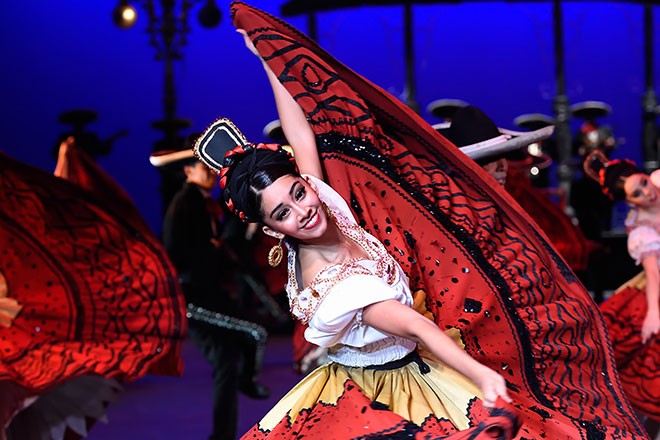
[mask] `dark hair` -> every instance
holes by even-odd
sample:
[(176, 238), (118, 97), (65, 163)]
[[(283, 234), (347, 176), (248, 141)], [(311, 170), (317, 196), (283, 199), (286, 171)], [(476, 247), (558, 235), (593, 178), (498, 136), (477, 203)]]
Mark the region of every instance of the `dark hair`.
[(243, 212), (245, 221), (254, 222), (262, 221), (263, 217), (261, 192), (281, 177), (288, 175), (300, 176), (289, 155), (283, 150), (274, 151), (256, 148), (241, 157), (236, 163), (232, 164), (227, 180), (223, 195), (225, 201), (234, 212)]
[(190, 157), (192, 158), (183, 159), (176, 165), (180, 168), (190, 167), (194, 167), (197, 163), (202, 163), (195, 157)]
[(624, 188), (625, 178), (641, 172), (633, 161), (626, 159), (622, 159), (608, 160), (605, 154), (601, 151), (595, 150), (587, 156), (583, 164), (584, 172), (591, 178), (600, 184), (602, 190), (611, 200), (618, 201), (625, 200), (626, 196)]
[(632, 175), (641, 173), (641, 172), (636, 165), (628, 161), (611, 161), (604, 169), (604, 175), (601, 184), (607, 194), (610, 194), (613, 200), (618, 201), (625, 200), (626, 196), (624, 188), (625, 178), (626, 178)]
[(159, 166), (159, 170), (163, 173), (166, 174), (172, 178), (177, 181), (182, 181), (186, 179), (185, 168), (195, 166), (196, 163), (200, 162), (197, 158), (193, 157), (184, 159), (178, 160)]

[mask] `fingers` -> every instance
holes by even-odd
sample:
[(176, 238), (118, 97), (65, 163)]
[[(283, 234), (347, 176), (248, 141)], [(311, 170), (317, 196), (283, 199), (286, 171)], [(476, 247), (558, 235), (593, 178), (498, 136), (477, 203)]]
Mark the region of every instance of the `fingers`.
[(237, 32), (243, 36), (246, 47), (254, 54), (258, 56), (259, 56), (259, 54), (251, 39), (248, 37), (247, 32), (243, 29), (237, 29)]
[(641, 339), (642, 339), (642, 343), (645, 344), (648, 342), (652, 341), (652, 340), (657, 334), (658, 333), (651, 330), (642, 330)]
[(67, 154), (68, 150), (68, 148), (75, 144), (75, 138), (72, 136), (68, 136), (67, 138), (63, 140), (60, 144), (58, 155), (63, 156)]
[(495, 404), (495, 401), (491, 399), (485, 399), (484, 397), (483, 403), (484, 407), (489, 410), (494, 408)]
[(75, 139), (73, 136), (69, 136), (61, 142), (61, 145), (67, 146), (67, 147), (72, 145), (75, 143)]
[(508, 403), (512, 403), (513, 401), (513, 400), (508, 394), (506, 390), (505, 390), (498, 396), (500, 397), (505, 401)]
[(483, 403), (486, 408), (490, 409), (494, 407), (498, 397), (508, 403), (512, 403), (512, 398), (508, 394), (505, 378), (496, 373), (496, 375), (482, 388), (483, 396)]
[(512, 403), (512, 399), (505, 393), (501, 394), (494, 393), (487, 395), (489, 396), (484, 395), (483, 402), (484, 408), (491, 409), (496, 406), (497, 399), (500, 398), (504, 401), (508, 403)]
[(643, 344), (645, 344), (648, 342), (650, 342), (657, 333), (657, 330), (652, 328), (647, 328), (643, 326), (642, 328), (641, 335), (641, 339)]

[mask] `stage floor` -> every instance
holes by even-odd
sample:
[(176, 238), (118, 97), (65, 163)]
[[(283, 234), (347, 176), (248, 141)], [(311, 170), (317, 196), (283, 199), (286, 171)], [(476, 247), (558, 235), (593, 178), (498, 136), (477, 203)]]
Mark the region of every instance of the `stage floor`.
[[(110, 405), (107, 412), (108, 423), (97, 422), (88, 435), (89, 440), (114, 440), (118, 439), (163, 440), (179, 439), (196, 440), (206, 439), (211, 432), (212, 392), (211, 368), (191, 340), (188, 338), (184, 341), (182, 353), (184, 364), (183, 377), (147, 376), (135, 382), (125, 384), (118, 401)], [(252, 400), (240, 394), (238, 432), (240, 436), (250, 429), (280, 398), (302, 378), (292, 370), (292, 353), (290, 335), (271, 335), (267, 345), (262, 376), (262, 382), (271, 388), (271, 398), (264, 400)]]

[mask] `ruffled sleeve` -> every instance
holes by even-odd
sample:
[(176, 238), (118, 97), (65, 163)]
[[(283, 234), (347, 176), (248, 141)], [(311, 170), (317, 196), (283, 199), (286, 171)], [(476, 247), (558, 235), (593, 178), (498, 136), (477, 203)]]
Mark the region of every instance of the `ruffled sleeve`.
[(652, 254), (660, 255), (660, 234), (653, 227), (644, 225), (636, 227), (629, 233), (628, 242), (628, 249), (630, 256), (634, 259), (636, 264), (640, 265), (645, 257)]
[(362, 323), (361, 315), (364, 308), (372, 304), (393, 299), (410, 306), (413, 299), (405, 291), (401, 291), (388, 285), (383, 279), (370, 275), (353, 275), (334, 285), (326, 295), (310, 322), (305, 334), (307, 340), (315, 344), (328, 347), (338, 344), (348, 345), (354, 347), (362, 347), (390, 336)]
[(657, 187), (660, 188), (660, 169), (653, 171), (650, 175), (650, 179), (653, 184)]

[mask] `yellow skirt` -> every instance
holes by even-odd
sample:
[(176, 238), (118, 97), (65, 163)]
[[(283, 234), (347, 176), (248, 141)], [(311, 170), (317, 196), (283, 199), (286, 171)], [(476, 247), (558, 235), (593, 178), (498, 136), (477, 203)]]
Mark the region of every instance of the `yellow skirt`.
[(388, 370), (376, 370), (357, 367), (348, 367), (335, 363), (326, 364), (314, 370), (285, 395), (258, 425), (261, 430), (272, 430), (287, 414), (292, 424), (302, 410), (311, 408), (318, 403), (335, 405), (344, 392), (344, 384), (350, 378), (368, 399), (386, 405), (391, 411), (420, 426), (430, 414), (450, 420), (458, 430), (469, 428), (468, 410), (476, 399), (481, 397), (480, 390), (471, 380), (425, 353), (420, 352), (421, 359), (430, 367), (430, 372), (422, 374), (417, 364), (413, 362), (396, 369)]

